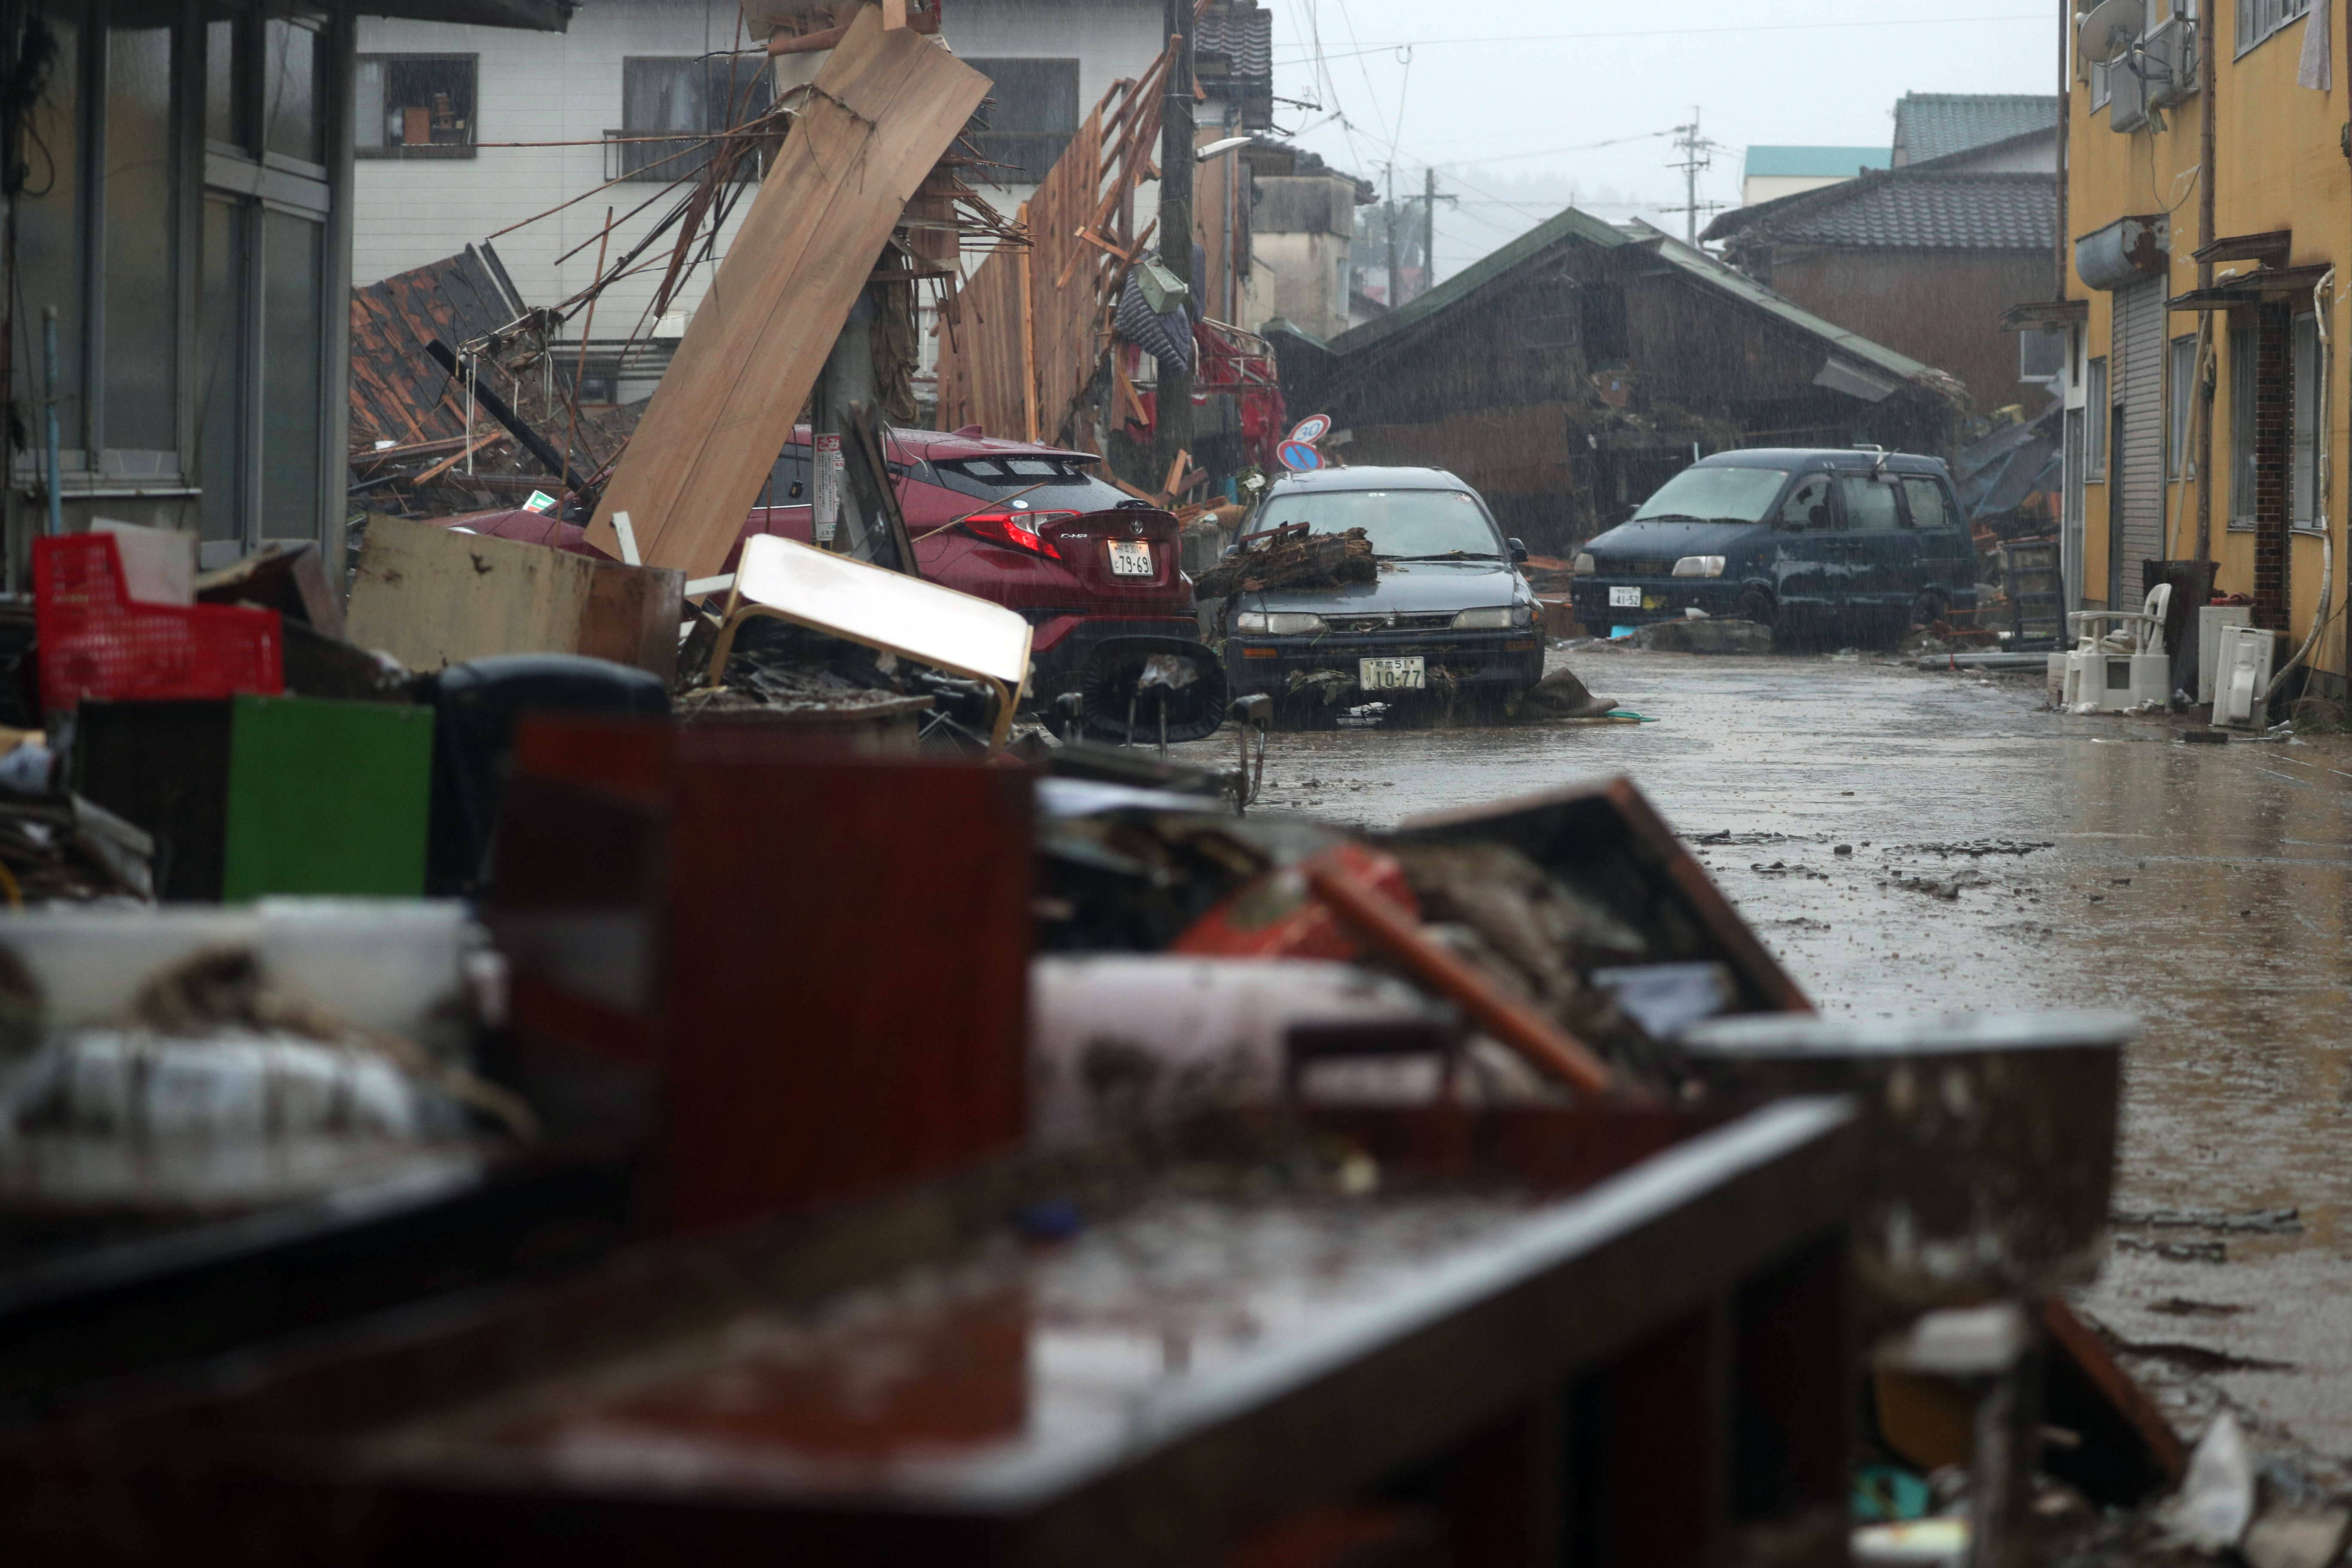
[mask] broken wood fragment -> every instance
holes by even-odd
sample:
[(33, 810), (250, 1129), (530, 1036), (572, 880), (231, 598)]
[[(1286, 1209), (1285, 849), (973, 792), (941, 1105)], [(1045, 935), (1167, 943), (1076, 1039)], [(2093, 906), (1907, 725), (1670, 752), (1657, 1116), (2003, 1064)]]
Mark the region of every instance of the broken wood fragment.
[(647, 564), (679, 568), (695, 579), (718, 574), (879, 254), (905, 210), (987, 93), (988, 79), (911, 27), (887, 32), (873, 8), (858, 16), (817, 76), (811, 99), (778, 153), (601, 500), (588, 542), (615, 553), (612, 512), (625, 509), (635, 519)]

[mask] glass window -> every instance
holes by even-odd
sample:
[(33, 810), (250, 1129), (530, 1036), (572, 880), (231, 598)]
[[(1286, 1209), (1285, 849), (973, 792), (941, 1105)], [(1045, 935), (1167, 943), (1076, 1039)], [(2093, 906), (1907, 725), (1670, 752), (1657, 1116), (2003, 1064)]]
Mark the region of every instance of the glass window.
[(2232, 328), (2229, 334), (2230, 376), (2231, 476), (2230, 517), (2233, 524), (2250, 526), (2255, 515), (2255, 448), (2257, 351), (2254, 329)]
[(2236, 52), (2242, 53), (2308, 12), (2311, 0), (2237, 0), (2235, 42)]
[(207, 20), (205, 26), (205, 132), (207, 140), (247, 152), (252, 152), (251, 93), (239, 89), (248, 73), (252, 30), (250, 24), (232, 16)]
[(2291, 475), (2291, 518), (2295, 526), (2309, 526), (2316, 516), (2316, 437), (2319, 360), (2315, 319), (2306, 313), (2294, 318), (2292, 341), (2293, 458)]
[(1252, 525), (1253, 536), (1289, 524), (1307, 522), (1315, 533), (1336, 533), (1364, 527), (1378, 556), (1398, 559), (1436, 558), (1457, 555), (1480, 559), (1503, 559), (1503, 540), (1477, 500), (1464, 491), (1414, 490), (1297, 491), (1271, 496)]
[(354, 146), (360, 156), (396, 156), (430, 148), (429, 155), (470, 156), (476, 137), (475, 114), (478, 58), (469, 55), (360, 56), (356, 66), (354, 93)]
[(1933, 478), (1923, 476), (1906, 476), (1901, 482), (1907, 503), (1911, 526), (1921, 529), (1948, 529), (1956, 525), (1943, 486)]
[(324, 230), (321, 225), (299, 216), (270, 210), (262, 214), (261, 468), (261, 534), (268, 538), (317, 538), (320, 515), (322, 360), (320, 341)]
[(1840, 477), (1840, 489), (1844, 506), (1847, 529), (1858, 531), (1885, 531), (1897, 529), (1901, 524), (1896, 491), (1898, 483), (1891, 478), (1875, 478), (1866, 475), (1848, 475)]
[(79, 449), (85, 445), (81, 402), (82, 280), (87, 274), (79, 218), (81, 137), (79, 132), (81, 53), (78, 7), (52, 5), (37, 6), (27, 26), (47, 28), (56, 50), (25, 125), (22, 144), (26, 183), (18, 211), (19, 295), (11, 307), (22, 310), (25, 326), (16, 333), (27, 403), (40, 395), (43, 381), (43, 310), (53, 306), (58, 310), (58, 415), (62, 446)]
[(1689, 521), (1756, 522), (1766, 519), (1788, 478), (1786, 469), (1729, 466), (1693, 467), (1673, 477), (1635, 511), (1633, 519), (1673, 518)]
[(1080, 123), (1079, 62), (1075, 59), (968, 58), (963, 62), (989, 77), (993, 86), (973, 118), (967, 134), (981, 157), (998, 167), (977, 170), (981, 181), (993, 184), (1034, 184), (1041, 182), (1068, 146)]
[(245, 443), (246, 288), (250, 268), (250, 222), (255, 208), (245, 203), (211, 195), (204, 204), (195, 418), (199, 442), (194, 481), (201, 487), (201, 537), (208, 541), (243, 541), (246, 531), (243, 447)]
[(265, 39), (261, 109), (264, 152), (317, 165), (324, 165), (323, 124), (317, 98), (328, 78), (323, 35), (311, 27), (289, 19), (270, 18), (264, 23)]
[(1010, 458), (943, 460), (933, 463), (932, 470), (941, 487), (982, 500), (1010, 497), (1029, 504), (1057, 509), (1077, 507), (1089, 511), (1114, 509), (1133, 499), (1096, 475), (1093, 465), (1073, 459)]
[(1831, 499), (1832, 479), (1826, 474), (1808, 475), (1796, 485), (1777, 513), (1777, 526), (1791, 530), (1830, 531), (1837, 527), (1836, 510)]
[(2189, 450), (2194, 392), (2197, 374), (2195, 337), (2183, 337), (2173, 340), (2168, 346), (2167, 374), (2168, 427), (2168, 476), (2174, 479), (2194, 475), (2194, 463)]
[(172, 116), (173, 28), (142, 26), (110, 29), (108, 35), (104, 159), (104, 276), (105, 299), (101, 446), (111, 449), (157, 451), (176, 449), (177, 331), (174, 258), (175, 162)]
[(2089, 360), (2085, 382), (2088, 438), (2084, 468), (2086, 481), (2102, 482), (2106, 479), (2106, 452), (2109, 420), (2108, 361), (2102, 355)]
[[(632, 58), (624, 60), (623, 126), (613, 144), (607, 177), (666, 182), (693, 174), (709, 162), (714, 149), (705, 138), (743, 123), (765, 112), (772, 101), (772, 77), (764, 59), (679, 58)], [(758, 170), (747, 160), (742, 177), (755, 177)]]

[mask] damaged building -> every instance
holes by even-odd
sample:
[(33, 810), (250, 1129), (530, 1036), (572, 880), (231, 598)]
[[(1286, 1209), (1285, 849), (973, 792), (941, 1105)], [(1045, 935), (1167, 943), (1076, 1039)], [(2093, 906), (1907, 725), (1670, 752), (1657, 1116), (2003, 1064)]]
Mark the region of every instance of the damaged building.
[(1292, 321), (1268, 323), (1291, 407), (1331, 415), (1349, 463), (1438, 464), (1456, 471), (1486, 497), (1507, 531), (1539, 550), (1559, 550), (1618, 521), (1665, 478), (1705, 453), (1739, 447), (1876, 445), (1936, 454), (1947, 449), (1966, 402), (1966, 391), (1952, 376), (1815, 316), (1731, 268), (1647, 225), (1613, 226), (1571, 207), (1400, 309), (1325, 341)]

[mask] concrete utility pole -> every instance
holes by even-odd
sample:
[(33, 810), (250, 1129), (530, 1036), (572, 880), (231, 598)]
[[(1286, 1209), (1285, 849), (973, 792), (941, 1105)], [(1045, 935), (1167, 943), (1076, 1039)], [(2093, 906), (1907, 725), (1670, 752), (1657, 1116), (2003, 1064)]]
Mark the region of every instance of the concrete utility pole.
[[(1192, 291), (1188, 308), (1195, 318), (1200, 314), (1200, 281), (1192, 277), (1193, 200), (1195, 154), (1192, 0), (1165, 0), (1165, 36), (1178, 45), (1166, 81), (1160, 170), (1160, 247), (1164, 266)], [(1151, 477), (1155, 486), (1180, 453), (1190, 449), (1193, 437), (1192, 377), (1189, 370), (1171, 376), (1163, 366), (1159, 380), (1155, 461), (1160, 472)]]
[(1397, 229), (1397, 211), (1394, 189), (1394, 166), (1391, 161), (1386, 171), (1386, 199), (1383, 211), (1383, 223), (1386, 248), (1386, 305), (1392, 310), (1402, 304), (1401, 280), (1400, 254)]
[(1722, 204), (1699, 202), (1696, 190), (1697, 174), (1712, 166), (1709, 154), (1718, 145), (1700, 135), (1700, 109), (1695, 104), (1692, 121), (1674, 128), (1676, 139), (1674, 145), (1685, 154), (1683, 162), (1667, 165), (1685, 172), (1686, 186), (1685, 218), (1685, 242), (1695, 247), (1697, 244), (1696, 219), (1701, 212), (1716, 210)]
[(1437, 198), (1435, 169), (1432, 166), (1425, 170), (1423, 227), (1423, 276), (1422, 292), (1425, 292), (1434, 285), (1434, 211)]

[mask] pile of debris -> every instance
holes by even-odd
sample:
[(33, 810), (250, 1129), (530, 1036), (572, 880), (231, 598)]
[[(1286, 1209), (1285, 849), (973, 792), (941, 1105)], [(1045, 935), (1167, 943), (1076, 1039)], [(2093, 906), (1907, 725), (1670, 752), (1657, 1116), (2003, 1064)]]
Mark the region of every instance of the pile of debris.
[(1246, 542), (1234, 556), (1196, 580), (1196, 596), (1201, 600), (1223, 599), (1244, 592), (1339, 587), (1350, 584), (1368, 584), (1377, 580), (1379, 569), (1367, 531), (1360, 526), (1337, 534), (1314, 534), (1307, 522), (1286, 525)]

